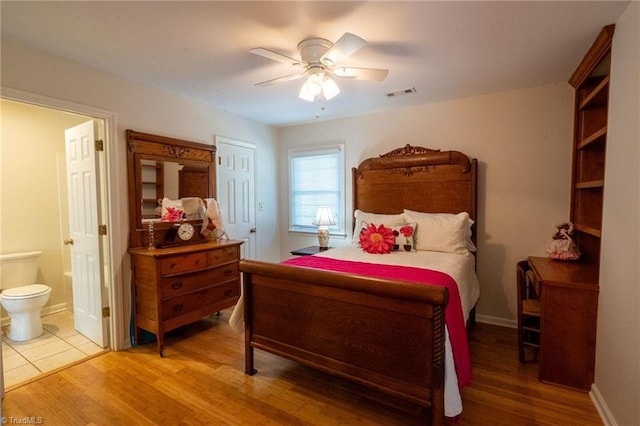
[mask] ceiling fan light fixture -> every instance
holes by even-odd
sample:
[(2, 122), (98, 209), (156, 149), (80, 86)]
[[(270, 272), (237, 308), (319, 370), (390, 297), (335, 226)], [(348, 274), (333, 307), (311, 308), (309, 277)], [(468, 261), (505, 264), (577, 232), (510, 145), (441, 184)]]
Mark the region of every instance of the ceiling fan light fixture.
[(323, 73), (312, 73), (300, 89), (299, 97), (304, 100), (311, 102), (313, 102), (317, 96), (323, 95), (326, 100), (330, 100), (341, 92), (340, 91), (335, 81)]
[(324, 96), (326, 100), (329, 100), (336, 96), (340, 92), (339, 88), (334, 80), (329, 77), (325, 75), (322, 86)]
[(299, 95), (300, 98), (310, 102), (314, 101), (316, 96), (322, 93), (322, 81), (321, 77), (317, 74), (311, 74), (301, 88)]

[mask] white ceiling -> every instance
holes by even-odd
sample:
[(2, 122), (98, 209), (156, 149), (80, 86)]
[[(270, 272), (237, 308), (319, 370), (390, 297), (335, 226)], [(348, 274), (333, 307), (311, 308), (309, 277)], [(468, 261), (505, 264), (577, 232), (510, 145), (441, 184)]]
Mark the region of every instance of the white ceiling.
[[(38, 2), (1, 0), (1, 37), (54, 53), (105, 71), (185, 95), (237, 114), (271, 125), (284, 126), (386, 110), (394, 108), (548, 84), (566, 82), (601, 28), (616, 21), (629, 2), (603, 1), (488, 1), (360, 2), (330, 1), (321, 2), (167, 1), (114, 2), (110, 1)], [(248, 53), (251, 48), (264, 47), (298, 59), (296, 44), (307, 37), (320, 37), (335, 41), (345, 32), (353, 32), (369, 43), (345, 61), (344, 65), (390, 69), (389, 75), (384, 82), (338, 80), (342, 92), (330, 101), (309, 103), (297, 97), (302, 79), (265, 87), (255, 87), (255, 83), (293, 73), (290, 66)], [(384, 94), (413, 87), (417, 93), (391, 98)]]

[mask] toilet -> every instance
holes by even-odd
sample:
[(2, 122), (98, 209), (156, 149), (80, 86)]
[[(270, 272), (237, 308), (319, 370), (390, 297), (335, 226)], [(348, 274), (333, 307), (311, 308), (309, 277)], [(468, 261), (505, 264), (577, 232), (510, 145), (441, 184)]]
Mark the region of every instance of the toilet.
[(44, 284), (35, 283), (38, 271), (38, 262), (41, 251), (21, 253), (5, 254), (0, 255), (0, 302), (10, 317), (10, 325), (7, 331), (7, 336), (14, 341), (26, 341), (37, 337), (43, 334), (43, 329), (41, 317), (41, 309), (47, 303), (52, 289)]

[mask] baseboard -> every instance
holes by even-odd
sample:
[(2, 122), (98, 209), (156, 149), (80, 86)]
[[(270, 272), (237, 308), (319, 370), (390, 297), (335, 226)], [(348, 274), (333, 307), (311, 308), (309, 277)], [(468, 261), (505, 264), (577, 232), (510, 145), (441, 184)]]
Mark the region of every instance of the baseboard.
[(618, 424), (613, 416), (601, 394), (596, 384), (594, 383), (591, 388), (589, 395), (605, 426), (618, 426)]
[(478, 314), (476, 314), (476, 320), (477, 322), (512, 328), (517, 328), (517, 322), (518, 321), (514, 320)]

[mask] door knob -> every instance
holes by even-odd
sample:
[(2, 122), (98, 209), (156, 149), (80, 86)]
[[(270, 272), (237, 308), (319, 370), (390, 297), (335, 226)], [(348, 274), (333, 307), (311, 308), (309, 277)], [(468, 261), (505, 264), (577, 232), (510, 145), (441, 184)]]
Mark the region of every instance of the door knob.
[(256, 228), (252, 228), (248, 231), (251, 233), (256, 233)]
[(72, 245), (74, 244), (74, 240), (72, 239), (66, 239), (64, 240), (63, 241), (64, 245)]

